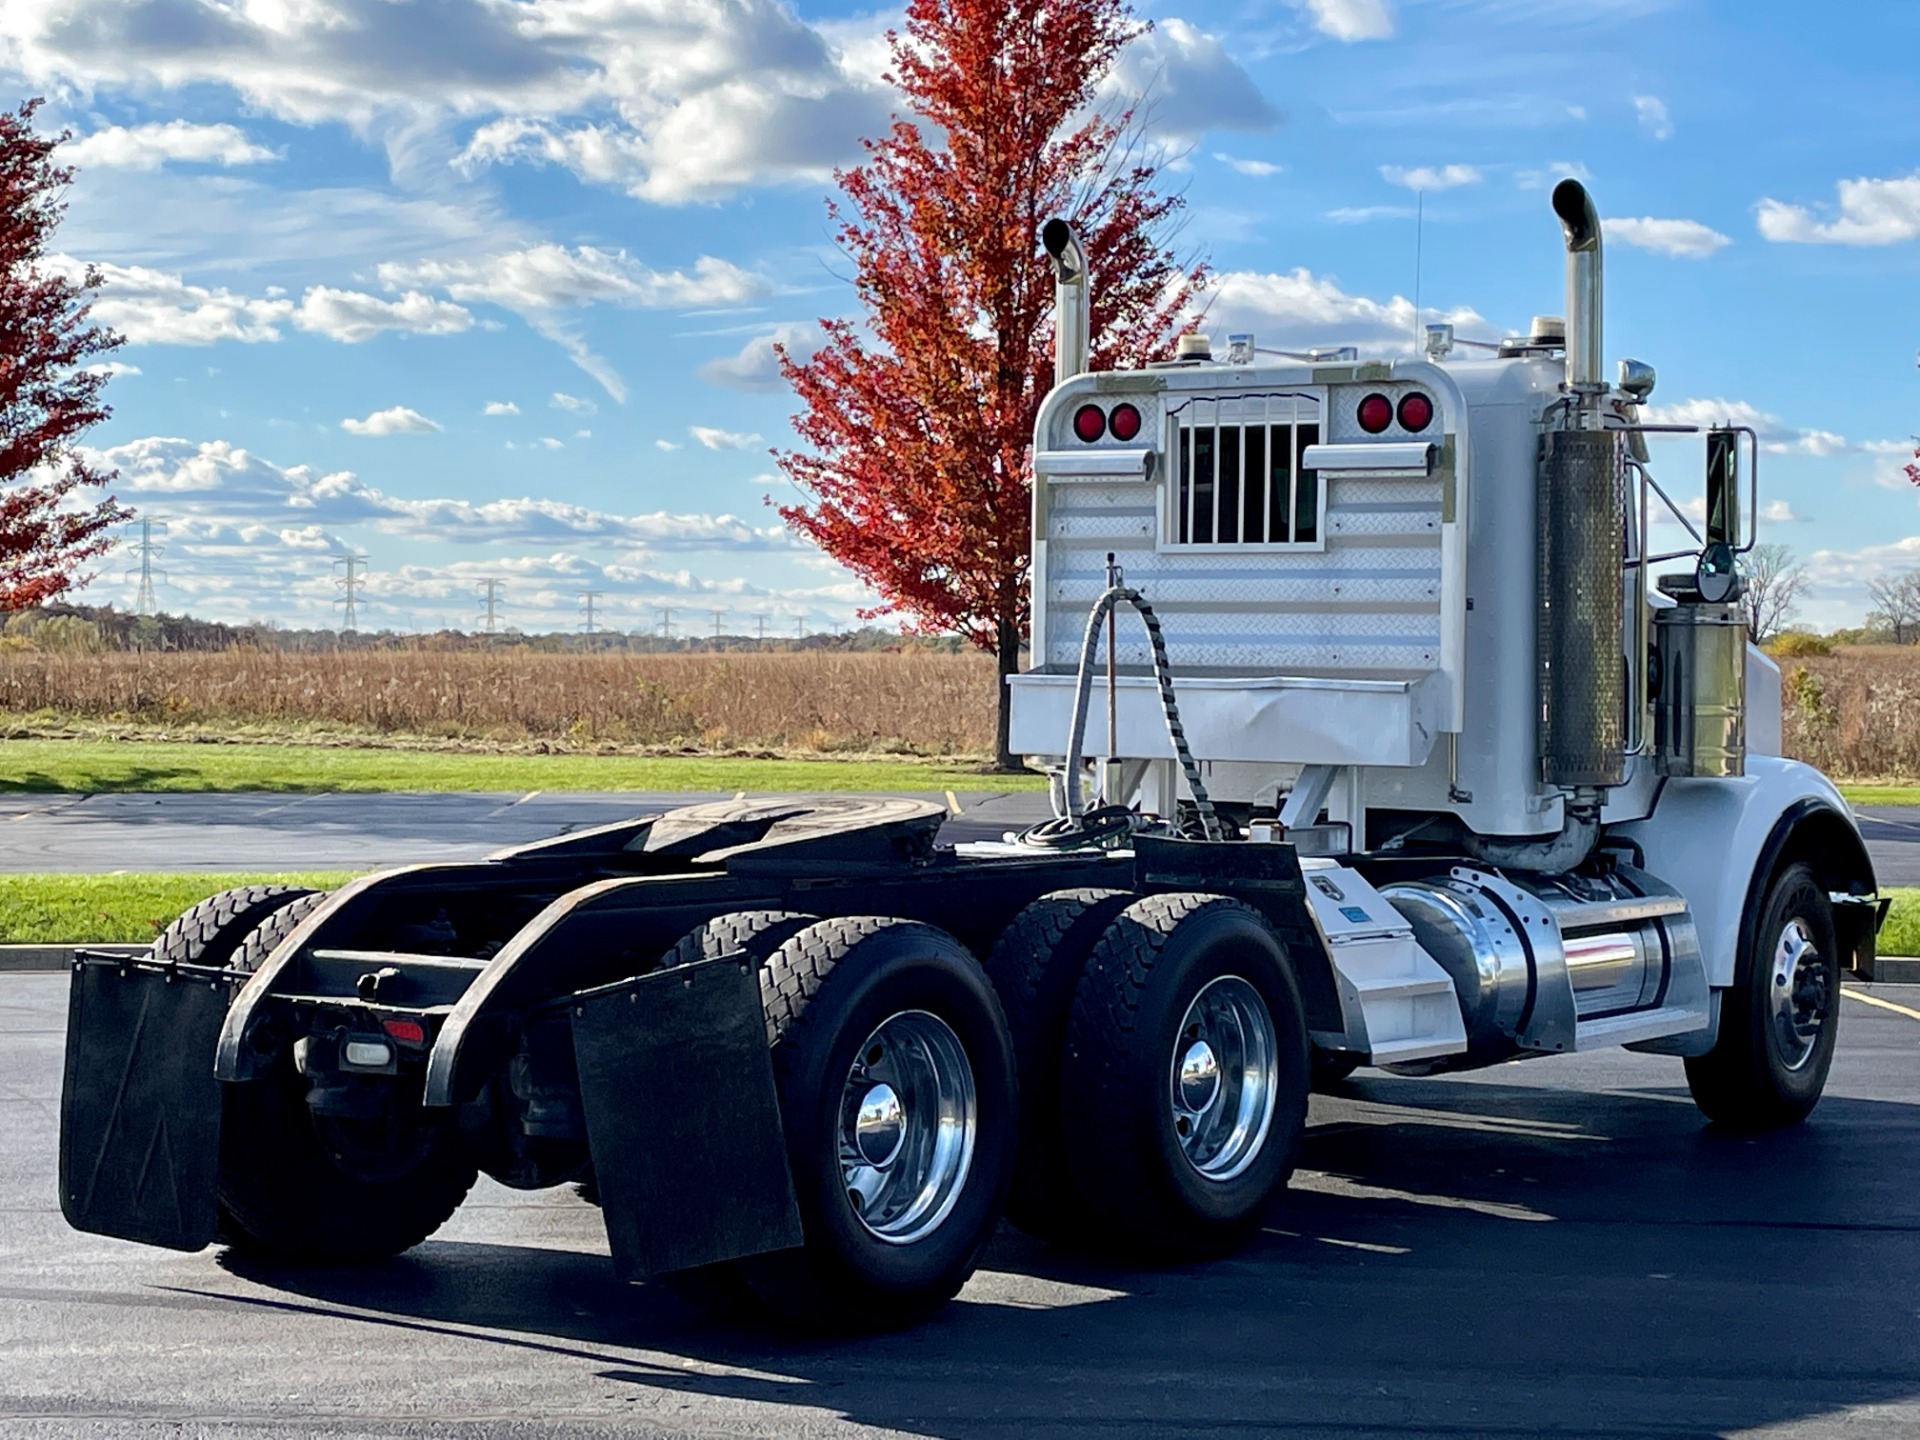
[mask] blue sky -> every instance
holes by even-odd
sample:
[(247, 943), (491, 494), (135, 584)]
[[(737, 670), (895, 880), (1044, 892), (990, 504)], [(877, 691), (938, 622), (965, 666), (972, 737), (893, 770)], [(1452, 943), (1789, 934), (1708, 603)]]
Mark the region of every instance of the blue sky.
[[(791, 498), (766, 451), (788, 442), (792, 404), (770, 367), (773, 339), (805, 347), (815, 321), (853, 304), (822, 213), (832, 171), (884, 124), (894, 99), (880, 81), (893, 11), (775, 0), (8, 0), (0, 9), (0, 92), (48, 97), (44, 119), (76, 133), (65, 255), (107, 268), (101, 314), (130, 336), (96, 443), (121, 470), (121, 497), (168, 522), (163, 606), (216, 618), (328, 623), (336, 555), (365, 553), (371, 569), (363, 628), (472, 624), (481, 577), (503, 578), (506, 619), (529, 629), (574, 626), (583, 589), (620, 628), (709, 629), (719, 607), (731, 632), (847, 624), (866, 596), (848, 574), (786, 535), (764, 497)], [(1920, 496), (1901, 473), (1920, 409), (1920, 112), (1911, 78), (1920, 6), (1881, 0), (1833, 13), (1780, 0), (1313, 0), (1236, 4), (1144, 4), (1157, 28), (1122, 60), (1110, 96), (1139, 97), (1191, 208), (1183, 238), (1219, 271), (1209, 329), (1254, 329), (1263, 344), (1406, 345), (1414, 325), (1416, 202), (1424, 209), (1418, 291), (1424, 314), (1491, 338), (1562, 307), (1558, 235), (1545, 195), (1559, 174), (1586, 178), (1608, 222), (1607, 352), (1657, 365), (1656, 404), (1669, 419), (1744, 419), (1764, 432), (1765, 538), (1791, 545), (1812, 572), (1805, 618), (1824, 627), (1858, 620), (1869, 579), (1920, 564)], [(1672, 489), (1696, 491), (1697, 449), (1675, 441), (1659, 453)], [(115, 559), (90, 598), (132, 600)]]

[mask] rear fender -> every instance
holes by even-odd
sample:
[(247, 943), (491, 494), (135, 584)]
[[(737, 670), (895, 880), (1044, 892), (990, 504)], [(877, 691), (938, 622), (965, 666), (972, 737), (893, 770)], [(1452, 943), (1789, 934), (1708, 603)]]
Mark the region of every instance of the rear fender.
[(430, 1056), (423, 1104), (443, 1107), (473, 1099), (492, 1071), (508, 1059), (515, 1041), (515, 1019), (529, 1009), (573, 993), (647, 973), (665, 950), (695, 926), (724, 911), (778, 907), (783, 888), (710, 873), (679, 876), (649, 876), (600, 880), (562, 894), (516, 933), (454, 1005), (440, 1031)]
[[(1608, 828), (1606, 839), (1630, 841), (1642, 854), (1645, 869), (1682, 891), (1694, 916), (1710, 986), (1723, 989), (1733, 984), (1739, 947), (1754, 922), (1764, 888), (1782, 866), (1805, 859), (1829, 893), (1867, 898), (1876, 892), (1872, 866), (1849, 807), (1826, 776), (1799, 761), (1749, 755), (1745, 777), (1667, 780), (1648, 819)], [(1836, 919), (1843, 924), (1842, 941), (1858, 964), (1863, 948), (1870, 969), (1874, 906), (1836, 906)]]

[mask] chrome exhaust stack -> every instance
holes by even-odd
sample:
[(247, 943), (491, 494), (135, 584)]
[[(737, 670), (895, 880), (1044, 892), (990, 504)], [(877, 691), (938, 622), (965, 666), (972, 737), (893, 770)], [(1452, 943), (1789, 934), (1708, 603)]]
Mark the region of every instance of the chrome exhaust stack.
[(1085, 254), (1076, 228), (1066, 220), (1057, 217), (1046, 221), (1041, 236), (1056, 280), (1055, 353), (1055, 385), (1086, 371), (1090, 364), (1090, 295)]
[(1563, 227), (1566, 252), (1566, 384), (1576, 395), (1593, 398), (1607, 389), (1603, 374), (1603, 256), (1601, 227), (1596, 207), (1584, 186), (1578, 180), (1564, 179), (1554, 188), (1551, 204)]

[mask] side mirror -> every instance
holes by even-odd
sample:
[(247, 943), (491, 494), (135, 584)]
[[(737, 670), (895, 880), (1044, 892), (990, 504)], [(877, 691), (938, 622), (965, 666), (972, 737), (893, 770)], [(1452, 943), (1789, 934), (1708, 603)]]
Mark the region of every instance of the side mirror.
[(1738, 430), (1715, 428), (1708, 431), (1706, 439), (1706, 494), (1705, 541), (1709, 551), (1718, 546), (1737, 550), (1742, 542), (1742, 519), (1740, 508)]

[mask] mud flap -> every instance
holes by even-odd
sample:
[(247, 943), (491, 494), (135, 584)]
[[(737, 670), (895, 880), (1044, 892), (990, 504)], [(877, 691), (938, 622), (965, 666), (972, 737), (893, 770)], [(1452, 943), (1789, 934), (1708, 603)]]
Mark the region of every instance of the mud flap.
[(800, 1245), (804, 1239), (789, 1169), (755, 966), (747, 957), (720, 957), (585, 993), (572, 1001), (574, 1045), (587, 1132), (609, 1242), (618, 1275), (627, 1281)]
[(59, 1189), (63, 1214), (75, 1229), (186, 1251), (197, 1251), (214, 1241), (217, 1222), (216, 1194), (222, 1091), (214, 1072), (214, 1051), (232, 992), (225, 972), (197, 967), (160, 967), (114, 959), (82, 959), (73, 970), (60, 1117)]

